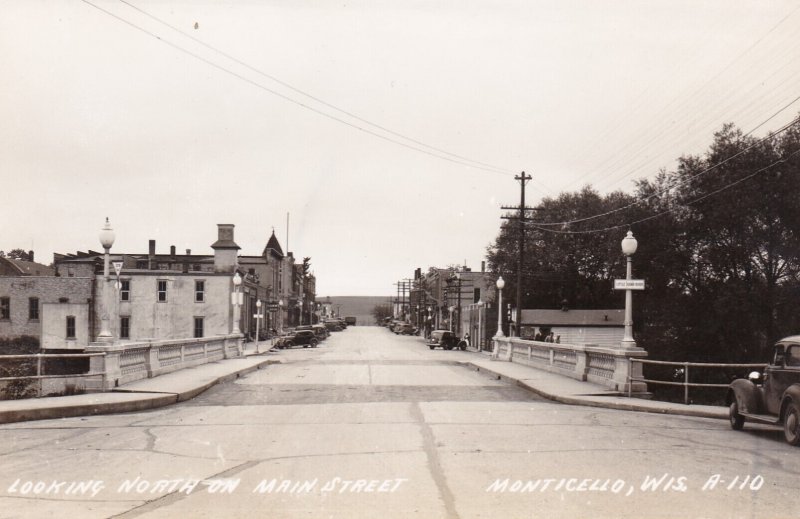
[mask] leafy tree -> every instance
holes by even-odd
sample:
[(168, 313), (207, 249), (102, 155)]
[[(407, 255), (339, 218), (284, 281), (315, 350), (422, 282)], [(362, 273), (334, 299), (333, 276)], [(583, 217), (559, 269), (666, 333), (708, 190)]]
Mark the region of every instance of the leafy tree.
[(384, 319), (388, 317), (392, 317), (393, 313), (392, 306), (389, 304), (379, 304), (374, 306), (371, 313), (375, 320), (377, 325), (383, 323)]
[[(523, 308), (559, 308), (563, 302), (573, 308), (603, 308), (623, 306), (621, 294), (612, 290), (612, 279), (625, 276), (625, 259), (620, 250), (620, 241), (630, 227), (640, 244), (633, 262), (635, 277), (646, 279), (648, 289), (636, 295), (634, 324), (637, 341), (656, 359), (728, 362), (764, 360), (773, 341), (800, 329), (800, 130), (798, 125), (779, 135), (760, 139), (744, 134), (733, 125), (725, 125), (717, 134), (705, 155), (680, 157), (676, 171), (662, 171), (653, 179), (637, 181), (634, 195), (617, 192), (601, 195), (589, 187), (543, 200), (526, 230), (525, 259), (523, 270)], [(516, 289), (518, 221), (512, 220), (503, 223), (498, 236), (486, 254), (491, 268), (504, 276), (511, 302)]]
[(33, 261), (33, 259), (29, 253), (29, 252), (19, 248), (15, 248), (6, 253), (4, 251), (0, 251), (0, 257), (5, 257), (9, 259), (15, 259), (27, 261)]

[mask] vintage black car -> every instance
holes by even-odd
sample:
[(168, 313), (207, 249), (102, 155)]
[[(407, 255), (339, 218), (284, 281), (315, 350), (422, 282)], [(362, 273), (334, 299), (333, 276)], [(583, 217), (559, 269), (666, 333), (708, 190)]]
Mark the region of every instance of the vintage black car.
[(399, 324), (396, 324), (393, 329), (394, 333), (398, 335), (414, 335), (417, 333), (417, 329), (413, 325), (409, 323), (403, 323)]
[(450, 350), (457, 348), (465, 351), (467, 347), (467, 342), (464, 340), (459, 338), (454, 332), (446, 330), (436, 330), (432, 332), (427, 344), (431, 350), (435, 349), (437, 347), (442, 347), (443, 349)]
[(318, 341), (316, 334), (313, 330), (295, 330), (287, 335), (279, 338), (276, 344), (277, 348), (282, 349), (302, 345), (304, 348), (309, 347), (317, 347)]
[(775, 345), (772, 362), (766, 367), (763, 377), (757, 372), (751, 373), (749, 379), (737, 379), (730, 384), (726, 402), (729, 407), (730, 426), (735, 430), (742, 430), (745, 421), (764, 424), (783, 425), (785, 440), (791, 445), (800, 445), (800, 335), (784, 338)]

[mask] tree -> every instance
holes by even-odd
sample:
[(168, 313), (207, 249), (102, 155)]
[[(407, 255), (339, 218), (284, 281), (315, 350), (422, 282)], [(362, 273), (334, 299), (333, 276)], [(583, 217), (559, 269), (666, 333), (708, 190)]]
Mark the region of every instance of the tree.
[[(523, 305), (527, 308), (558, 308), (563, 300), (572, 308), (605, 308), (622, 306), (620, 294), (611, 289), (613, 279), (625, 275), (625, 259), (618, 244), (629, 227), (640, 242), (633, 262), (635, 277), (647, 280), (647, 289), (636, 297), (634, 324), (638, 343), (657, 359), (690, 361), (753, 362), (766, 360), (772, 342), (800, 329), (800, 129), (797, 123), (787, 131), (761, 139), (744, 134), (731, 124), (718, 131), (705, 155), (680, 157), (676, 171), (662, 171), (654, 179), (637, 181), (635, 195), (618, 192), (602, 195), (589, 188), (543, 200), (526, 232), (526, 255), (523, 273)], [(503, 223), (499, 235), (487, 252), (490, 268), (504, 276), (509, 295), (515, 292), (517, 261), (517, 221)]]
[(11, 249), (8, 253), (4, 253), (4, 251), (0, 251), (0, 257), (5, 257), (9, 259), (15, 259), (27, 261), (33, 261), (33, 259), (29, 253), (29, 252), (19, 248)]
[(371, 313), (375, 320), (377, 324), (381, 324), (388, 317), (393, 317), (393, 312), (391, 304), (379, 304), (374, 306)]

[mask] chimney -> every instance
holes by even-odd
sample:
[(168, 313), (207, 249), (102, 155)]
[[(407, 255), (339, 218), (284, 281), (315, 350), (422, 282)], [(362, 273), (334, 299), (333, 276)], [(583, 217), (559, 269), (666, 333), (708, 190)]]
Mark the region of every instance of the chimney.
[(28, 253), (29, 257), (29, 261), (33, 262), (34, 260), (34, 251), (32, 250), (31, 249)]
[(186, 249), (186, 254), (187, 256), (191, 255), (191, 249)]
[(170, 255), (174, 258), (176, 254), (176, 247), (173, 245), (171, 245), (170, 248)]
[(481, 273), (485, 273), (485, 261), (481, 261)]
[(148, 263), (148, 269), (152, 271), (155, 267), (156, 241), (151, 239), (149, 240)]
[(214, 251), (214, 270), (218, 273), (233, 273), (238, 263), (238, 251), (240, 248), (234, 241), (234, 224), (218, 224), (218, 240), (211, 246)]

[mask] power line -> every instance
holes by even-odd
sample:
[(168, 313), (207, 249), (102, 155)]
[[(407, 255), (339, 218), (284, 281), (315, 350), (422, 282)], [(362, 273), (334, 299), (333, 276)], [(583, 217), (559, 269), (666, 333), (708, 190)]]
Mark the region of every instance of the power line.
[[(671, 208), (656, 214), (631, 222), (599, 229), (576, 231), (556, 230), (532, 225), (530, 226), (540, 231), (560, 234), (587, 234), (598, 233), (623, 228), (629, 228), (634, 225), (660, 217), (676, 210), (675, 208)], [(691, 205), (724, 191), (754, 177), (760, 173), (767, 170), (778, 164), (786, 162), (794, 156), (800, 154), (800, 148), (784, 158), (778, 160), (742, 178), (728, 184), (718, 189), (687, 202), (683, 205)]]
[(477, 165), (460, 159), (456, 159), (415, 146), (386, 136), (322, 111), (314, 107), (285, 95), (210, 60), (181, 46), (166, 40), (160, 36), (120, 16), (100, 7), (88, 0), (80, 0), (84, 3), (126, 24), (135, 29), (148, 35), (169, 46), (217, 69), (278, 97), (332, 120), (391, 143), (447, 161), (476, 169), (506, 176), (510, 174), (504, 170), (500, 170)]
[[(730, 69), (740, 60), (747, 55), (754, 49), (788, 19), (794, 15), (800, 8), (799, 5), (783, 17), (766, 32), (725, 66), (684, 99), (692, 99), (696, 97), (705, 89)], [(570, 184), (575, 185), (585, 179), (593, 177), (600, 173), (607, 171), (617, 164), (619, 160), (614, 160), (613, 156), (602, 163), (599, 169), (585, 173)], [(655, 120), (667, 120), (660, 115), (668, 113), (667, 110), (674, 105), (681, 106), (685, 102), (678, 102), (680, 97), (676, 96), (656, 115)], [(645, 149), (660, 137), (660, 134), (644, 143), (639, 149), (640, 152)], [(644, 136), (642, 135), (634, 141), (639, 143)], [(662, 134), (668, 130), (662, 130)]]
[[(643, 203), (653, 198), (682, 185), (723, 165), (777, 135), (782, 133), (800, 122), (800, 118), (797, 118), (792, 121), (775, 132), (755, 142), (746, 148), (723, 160), (662, 190), (660, 190), (648, 196), (621, 207), (602, 213), (597, 214), (582, 218), (559, 222), (531, 222), (532, 225), (539, 226), (562, 226), (587, 221), (606, 216), (622, 211)], [(798, 96), (791, 104), (800, 99)], [(754, 130), (752, 130), (745, 135), (749, 135)], [(774, 113), (770, 118), (775, 117)], [(763, 125), (766, 121), (758, 125)]]
[(162, 20), (154, 15), (125, 0), (119, 1), (161, 24), (230, 60), (279, 84), (291, 90), (317, 102), (325, 106), (385, 132), (446, 155), (505, 173), (514, 174), (511, 170), (475, 160), (432, 146), (361, 117), (300, 89), (239, 59)]

